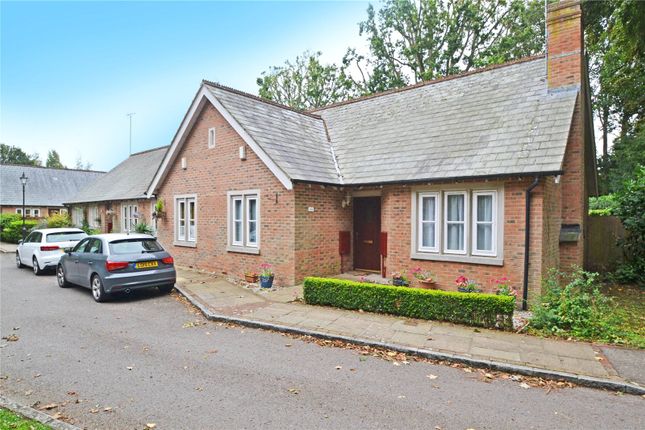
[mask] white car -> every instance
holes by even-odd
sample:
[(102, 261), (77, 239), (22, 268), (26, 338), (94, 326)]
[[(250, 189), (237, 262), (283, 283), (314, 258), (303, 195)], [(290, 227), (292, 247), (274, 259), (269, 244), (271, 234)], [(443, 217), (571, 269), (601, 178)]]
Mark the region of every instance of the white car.
[(33, 230), (24, 240), (20, 242), (16, 252), (16, 264), (18, 268), (29, 266), (33, 267), (34, 274), (39, 275), (48, 268), (55, 268), (63, 254), (70, 250), (81, 240), (88, 236), (83, 230), (76, 228), (51, 228)]

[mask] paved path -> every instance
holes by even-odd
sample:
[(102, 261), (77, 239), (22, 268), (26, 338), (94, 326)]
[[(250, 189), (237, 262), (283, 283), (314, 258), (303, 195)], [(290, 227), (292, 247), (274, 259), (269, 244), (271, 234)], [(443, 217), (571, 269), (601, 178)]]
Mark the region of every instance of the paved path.
[[(297, 301), (303, 295), (300, 287), (280, 288), (273, 291), (245, 288), (231, 283), (220, 277), (190, 269), (179, 269), (178, 285), (215, 313), (337, 335), (354, 337), (428, 350), (454, 354), (475, 359), (488, 360), (599, 378), (645, 385), (645, 351), (603, 348), (584, 342), (573, 342), (554, 339), (546, 339), (533, 336), (464, 326), (441, 322), (420, 320), (370, 313), (307, 305)], [(626, 372), (617, 371), (612, 362), (618, 363), (616, 367)]]
[(16, 252), (17, 246), (18, 245), (4, 242), (0, 242), (0, 253), (12, 253), (12, 254)]
[(519, 382), (500, 379), (484, 382), (478, 374), (451, 367), (416, 362), (398, 365), (378, 358), (362, 356), (351, 350), (322, 347), (263, 330), (231, 328), (207, 321), (173, 296), (162, 295), (153, 291), (126, 296), (104, 304), (94, 304), (89, 291), (81, 288), (58, 289), (53, 275), (36, 277), (28, 270), (14, 269), (12, 255), (0, 255), (0, 335), (18, 335), (18, 341), (0, 341), (0, 393), (26, 404), (61, 404), (48, 413), (60, 412), (85, 429), (143, 429), (146, 423), (157, 423), (156, 429), (241, 429), (245, 428), (350, 429), (467, 429), (579, 429), (584, 428), (639, 429), (645, 419), (644, 398), (584, 388), (552, 390), (521, 387)]

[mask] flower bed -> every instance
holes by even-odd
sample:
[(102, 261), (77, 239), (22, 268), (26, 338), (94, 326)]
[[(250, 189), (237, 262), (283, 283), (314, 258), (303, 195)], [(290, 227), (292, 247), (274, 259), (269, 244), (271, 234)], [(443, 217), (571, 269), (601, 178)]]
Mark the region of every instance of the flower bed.
[(438, 320), (491, 328), (512, 328), (512, 318), (514, 307), (514, 298), (507, 296), (476, 293), (464, 293), (435, 290), (411, 289), (409, 288), (325, 278), (315, 278), (311, 277), (304, 280), (304, 299), (307, 304), (331, 306), (347, 309), (369, 311), (430, 320)]

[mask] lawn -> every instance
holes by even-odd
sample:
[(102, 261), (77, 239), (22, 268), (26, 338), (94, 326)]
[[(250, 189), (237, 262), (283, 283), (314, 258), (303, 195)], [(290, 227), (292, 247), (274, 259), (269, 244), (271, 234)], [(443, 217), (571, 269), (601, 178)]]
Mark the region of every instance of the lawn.
[(6, 409), (0, 408), (0, 429), (5, 430), (5, 429), (20, 430), (51, 430), (51, 427), (47, 426), (36, 421), (31, 420), (23, 417), (17, 414)]
[(608, 296), (613, 298), (615, 303), (617, 313), (620, 317), (621, 323), (620, 327), (626, 334), (625, 342), (629, 345), (641, 348), (645, 348), (645, 288), (632, 285), (606, 284), (603, 288), (603, 293)]

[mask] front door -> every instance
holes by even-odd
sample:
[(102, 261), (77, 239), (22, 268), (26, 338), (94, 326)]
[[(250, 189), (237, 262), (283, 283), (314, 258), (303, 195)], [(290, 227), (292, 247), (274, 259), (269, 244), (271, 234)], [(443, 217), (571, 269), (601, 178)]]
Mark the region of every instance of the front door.
[(381, 201), (380, 197), (362, 197), (353, 199), (354, 215), (353, 221), (354, 233), (354, 265), (355, 269), (359, 269), (375, 271), (380, 271), (380, 246), (379, 242), (380, 238), (381, 222)]

